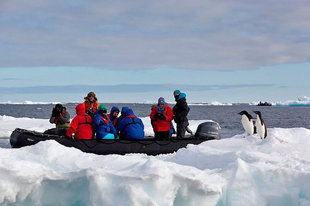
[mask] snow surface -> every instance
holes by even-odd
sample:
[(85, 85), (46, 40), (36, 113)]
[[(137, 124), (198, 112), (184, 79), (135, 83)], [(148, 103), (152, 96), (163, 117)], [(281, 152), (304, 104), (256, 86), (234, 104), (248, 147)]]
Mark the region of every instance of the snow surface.
[[(65, 147), (52, 140), (39, 143), (35, 145), (18, 149), (0, 148), (0, 205), (67, 205), (114, 205), (162, 206), (233, 205), (239, 206), (246, 205), (310, 205), (310, 130), (303, 128), (269, 128), (267, 139), (261, 140), (257, 135), (249, 136), (241, 134), (225, 139), (209, 141), (196, 145), (189, 145), (175, 153), (167, 155), (149, 156), (144, 154), (112, 155), (103, 156), (84, 153), (74, 148)], [(52, 126), (45, 119), (16, 118), (5, 116), (0, 116), (0, 136), (8, 137), (10, 132), (17, 127), (42, 131)], [(151, 134), (152, 130), (148, 118), (143, 118), (147, 134)], [(204, 120), (191, 122), (193, 129)]]
[(0, 102), (0, 104), (19, 104), (17, 105), (22, 104), (28, 105), (41, 104), (57, 104), (62, 102), (36, 102), (28, 100), (27, 100), (23, 102), (14, 102), (10, 101), (4, 102)]

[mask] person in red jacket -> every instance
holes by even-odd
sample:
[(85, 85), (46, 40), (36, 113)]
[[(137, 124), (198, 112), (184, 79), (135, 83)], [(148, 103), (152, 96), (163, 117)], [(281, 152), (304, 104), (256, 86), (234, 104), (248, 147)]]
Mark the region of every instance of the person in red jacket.
[(92, 117), (85, 113), (85, 106), (83, 103), (76, 106), (76, 112), (77, 116), (75, 116), (71, 122), (70, 126), (66, 134), (67, 137), (71, 138), (71, 137), (73, 133), (75, 134), (74, 137), (78, 139), (92, 139), (93, 133), (93, 122)]
[(172, 109), (168, 105), (163, 97), (160, 97), (158, 100), (158, 104), (152, 107), (152, 110), (150, 116), (156, 139), (167, 139), (170, 137), (170, 133), (169, 130), (172, 129), (171, 124), (171, 123), (173, 119), (173, 113)]
[(89, 92), (86, 97), (84, 97), (85, 100), (83, 104), (85, 105), (85, 112), (89, 115), (93, 117), (96, 110), (98, 109), (99, 105), (97, 101), (96, 94), (93, 92)]

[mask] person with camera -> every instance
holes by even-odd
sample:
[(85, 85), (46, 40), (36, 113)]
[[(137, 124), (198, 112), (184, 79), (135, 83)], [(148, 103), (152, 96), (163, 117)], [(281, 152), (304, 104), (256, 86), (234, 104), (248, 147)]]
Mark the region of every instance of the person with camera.
[(171, 132), (170, 131), (172, 128), (173, 112), (170, 106), (166, 103), (164, 98), (160, 97), (158, 100), (158, 104), (153, 106), (152, 109), (150, 116), (153, 128), (155, 134), (155, 138), (160, 140), (167, 139), (171, 136)]
[(62, 104), (56, 104), (52, 111), (52, 113), (49, 121), (53, 124), (56, 124), (56, 128), (50, 129), (44, 132), (46, 134), (65, 135), (70, 125), (70, 116), (65, 107), (64, 108)]
[(100, 104), (97, 111), (96, 111), (94, 116), (93, 119), (94, 124), (96, 128), (96, 139), (118, 139), (117, 132), (111, 121), (107, 116), (107, 109), (105, 105), (104, 104)]
[(85, 112), (92, 117), (94, 117), (94, 115), (99, 106), (98, 102), (97, 101), (96, 94), (93, 92), (89, 92), (85, 98), (84, 96), (84, 100), (85, 100), (83, 104), (84, 104), (85, 108)]

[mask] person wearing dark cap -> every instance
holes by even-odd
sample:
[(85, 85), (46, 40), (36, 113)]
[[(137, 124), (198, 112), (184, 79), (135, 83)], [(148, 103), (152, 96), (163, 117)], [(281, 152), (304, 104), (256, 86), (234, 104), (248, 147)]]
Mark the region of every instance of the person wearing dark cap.
[(189, 130), (188, 125), (189, 125), (188, 121), (187, 116), (190, 110), (190, 109), (187, 104), (186, 99), (186, 95), (185, 93), (181, 93), (180, 90), (175, 90), (173, 94), (175, 98), (176, 104), (173, 108), (174, 120), (177, 126), (177, 138), (184, 138), (185, 136), (185, 132), (187, 131), (191, 133), (193, 133)]
[(70, 125), (70, 116), (65, 107), (64, 108), (62, 104), (56, 104), (52, 111), (52, 113), (49, 121), (53, 124), (56, 124), (56, 128), (49, 129), (44, 132), (46, 134), (65, 135)]
[(99, 105), (97, 101), (96, 94), (93, 92), (89, 92), (86, 97), (84, 97), (85, 100), (83, 104), (85, 105), (85, 112), (92, 117), (93, 117), (96, 110), (98, 109)]
[(172, 109), (168, 105), (163, 97), (158, 98), (158, 104), (153, 106), (152, 109), (150, 116), (153, 128), (155, 134), (155, 138), (161, 140), (165, 139), (169, 139), (170, 135), (170, 130), (172, 129), (171, 122), (173, 119), (173, 113)]

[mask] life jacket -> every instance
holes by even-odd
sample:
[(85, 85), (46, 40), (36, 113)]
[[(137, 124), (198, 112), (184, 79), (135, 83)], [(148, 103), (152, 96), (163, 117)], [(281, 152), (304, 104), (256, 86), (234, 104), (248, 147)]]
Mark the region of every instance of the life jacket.
[(132, 109), (127, 108), (124, 110), (122, 110), (122, 114), (123, 118), (120, 119), (118, 123), (118, 128), (120, 132), (120, 136), (121, 138), (132, 139), (143, 139), (144, 137), (144, 126), (141, 120), (134, 115)]
[(83, 104), (79, 104), (78, 106), (77, 104), (76, 110), (77, 116), (74, 117), (66, 134), (67, 136), (71, 136), (74, 132), (75, 134), (75, 138), (80, 139), (92, 139), (93, 133), (93, 122), (92, 118), (88, 115), (86, 114), (85, 109), (85, 105)]
[(90, 110), (92, 110), (94, 112), (98, 109), (99, 105), (97, 101), (96, 101), (93, 103), (91, 105), (89, 101), (85, 101), (83, 104), (85, 105), (85, 113), (86, 113)]
[[(118, 121), (118, 117), (115, 117), (113, 121), (112, 122), (113, 125), (116, 126)], [(107, 114), (107, 118), (111, 120), (111, 114)]]
[(99, 139), (105, 138), (105, 137), (108, 133), (115, 134), (117, 133), (116, 129), (114, 127), (111, 122), (107, 117), (107, 115), (103, 115), (98, 112), (98, 110), (97, 110), (93, 118), (94, 125), (96, 126), (96, 138)]
[(102, 115), (101, 117), (101, 121), (102, 119), (105, 124), (109, 124), (109, 119), (107, 118), (106, 120)]

